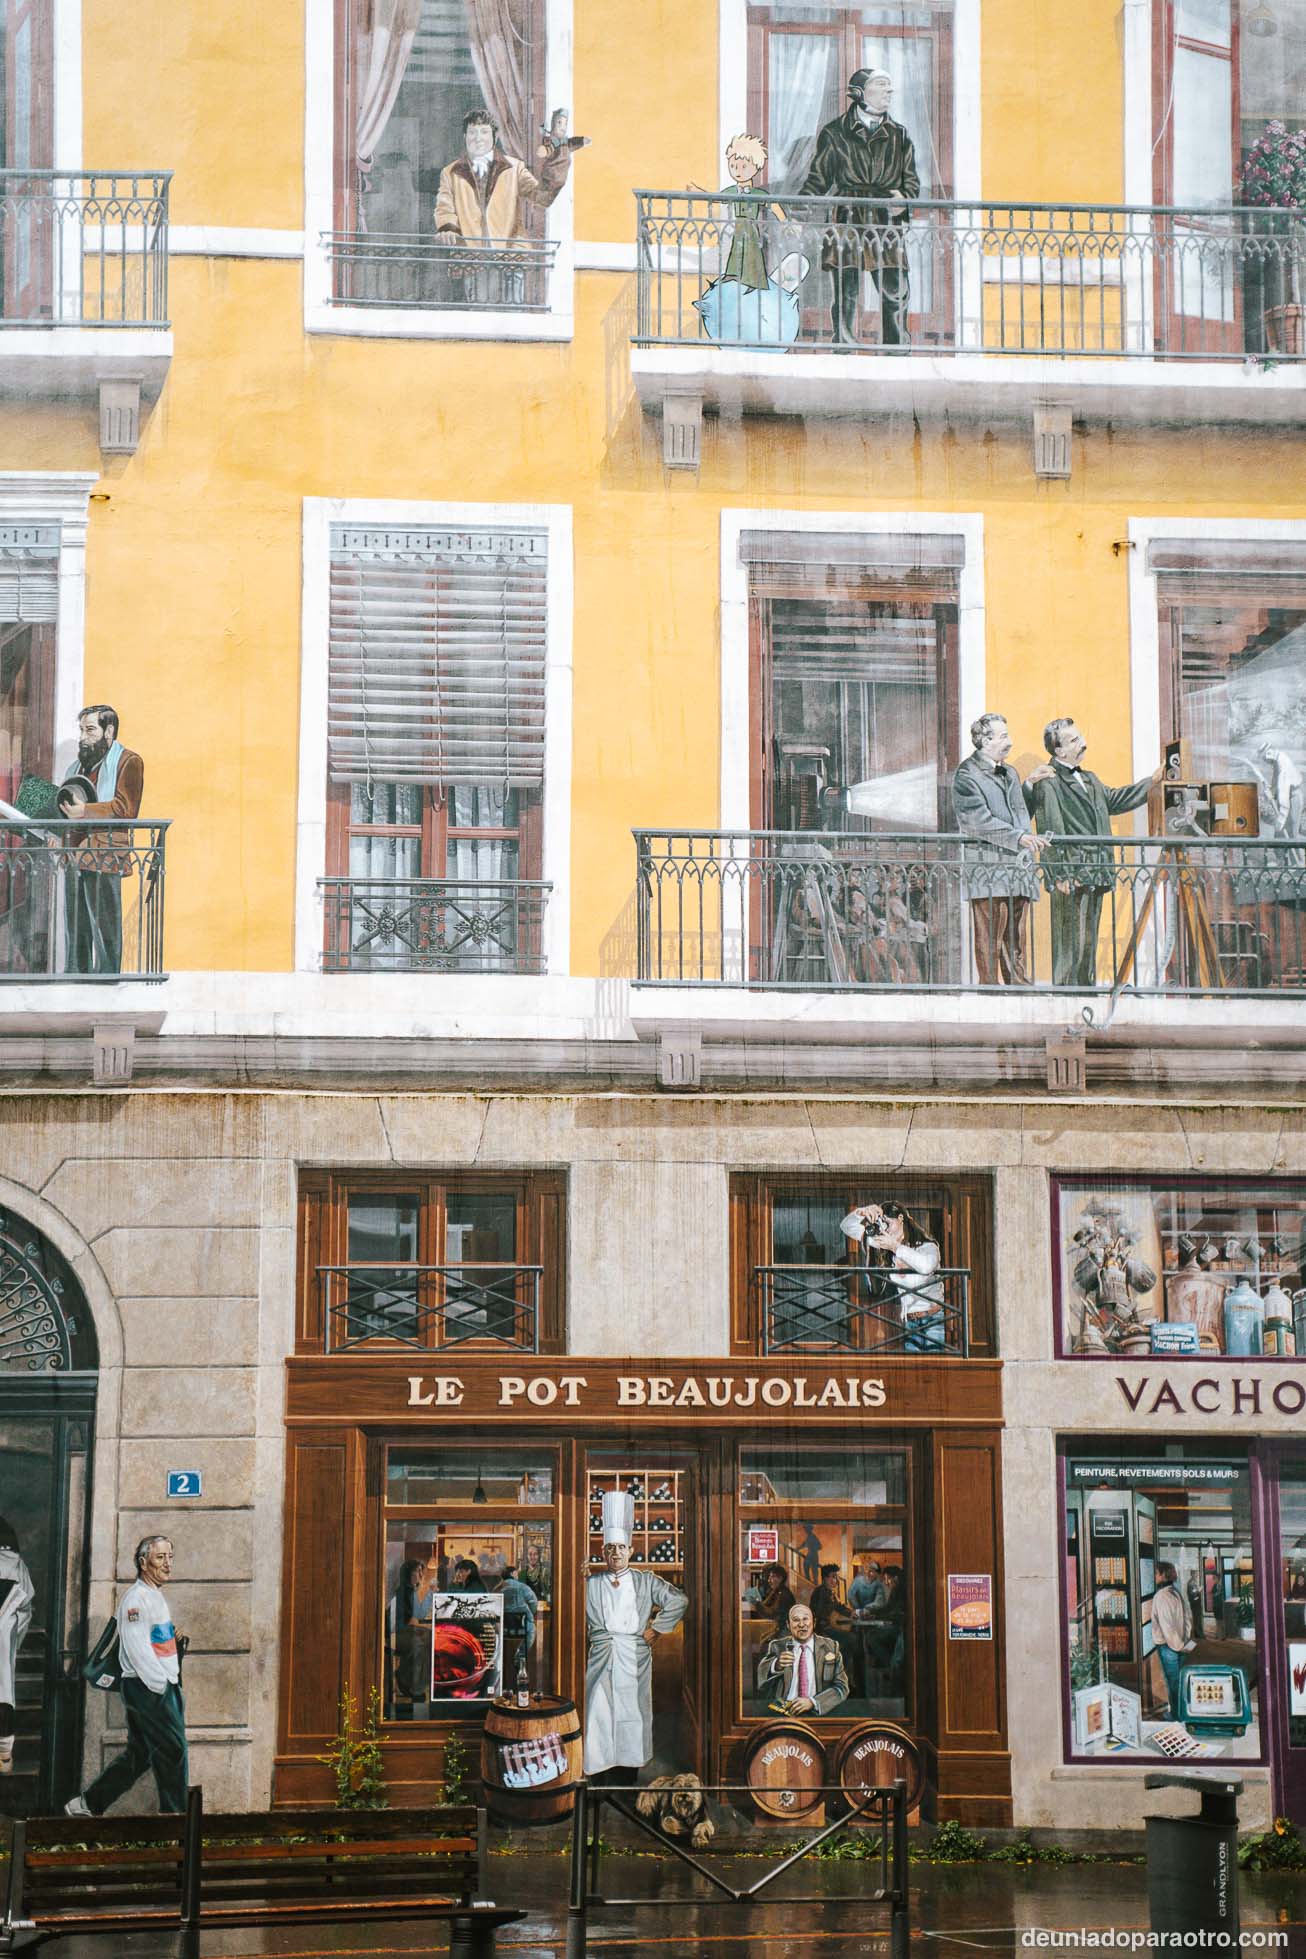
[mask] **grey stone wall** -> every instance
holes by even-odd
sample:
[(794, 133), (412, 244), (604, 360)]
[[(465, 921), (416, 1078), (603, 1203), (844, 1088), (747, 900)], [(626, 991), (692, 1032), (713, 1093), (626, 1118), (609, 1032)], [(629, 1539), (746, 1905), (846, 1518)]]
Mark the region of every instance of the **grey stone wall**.
[[(55, 1239), (82, 1277), (99, 1332), (102, 1363), (94, 1501), (92, 1619), (107, 1615), (141, 1534), (164, 1528), (176, 1539), (175, 1617), (194, 1642), (185, 1677), (194, 1763), (214, 1806), (261, 1805), (270, 1791), (280, 1647), (284, 1362), (293, 1334), (295, 1187), (301, 1166), (560, 1168), (569, 1173), (569, 1344), (576, 1353), (713, 1354), (728, 1348), (728, 1173), (759, 1169), (984, 1170), (994, 1173), (1000, 1343), (1004, 1360), (1007, 1661), (1017, 1823), (1108, 1826), (1142, 1804), (1137, 1772), (1063, 1767), (1059, 1726), (1058, 1553), (1053, 1462), (1057, 1434), (1301, 1434), (1301, 1419), (1266, 1409), (1225, 1419), (1127, 1410), (1110, 1368), (1054, 1360), (1049, 1173), (1114, 1169), (1306, 1175), (1306, 1112), (929, 1098), (912, 1103), (829, 1096), (516, 1095), (197, 1093), (152, 1090), (90, 1095), (15, 1093), (0, 1098), (0, 1199)], [(168, 1504), (163, 1479), (172, 1466), (204, 1471), (203, 1498)], [(88, 1768), (116, 1743), (102, 1725), (117, 1705), (93, 1694)], [(1269, 1814), (1265, 1774), (1251, 1769), (1248, 1816)], [(1220, 1363), (1205, 1372), (1233, 1379), (1241, 1370)]]

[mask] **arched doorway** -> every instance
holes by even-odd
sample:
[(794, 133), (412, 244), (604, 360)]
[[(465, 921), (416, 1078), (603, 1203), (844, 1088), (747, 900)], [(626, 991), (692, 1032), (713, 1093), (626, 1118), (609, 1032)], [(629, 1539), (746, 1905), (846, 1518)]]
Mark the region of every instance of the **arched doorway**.
[[(0, 1660), (0, 1678), (13, 1680), (13, 1766), (0, 1776), (0, 1813), (31, 1814), (55, 1810), (80, 1784), (84, 1700), (79, 1664), (84, 1648), (95, 1405), (99, 1355), (90, 1310), (70, 1265), (48, 1240), (13, 1212), (0, 1208), (0, 1543), (15, 1545), (32, 1582), (30, 1621), (25, 1611), (6, 1613), (0, 1596), (0, 1636), (9, 1642)], [(22, 1580), (0, 1576), (0, 1593)]]

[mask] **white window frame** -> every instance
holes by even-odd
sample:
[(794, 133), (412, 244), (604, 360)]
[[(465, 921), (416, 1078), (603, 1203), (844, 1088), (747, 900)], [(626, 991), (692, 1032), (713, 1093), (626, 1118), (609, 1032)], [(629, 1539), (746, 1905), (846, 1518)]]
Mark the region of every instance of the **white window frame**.
[[(319, 882), (326, 874), (326, 826), (328, 783), (327, 726), (331, 526), (338, 523), (395, 527), (536, 527), (548, 532), (545, 711), (545, 772), (542, 806), (542, 879), (553, 886), (544, 913), (543, 944), (547, 977), (565, 976), (569, 972), (572, 731), (573, 557), (571, 506), (554, 504), (493, 504), (308, 497), (303, 500), (303, 569), (301, 682), (295, 919), (295, 971), (319, 973), (322, 969), (324, 918)], [(481, 975), (477, 983), (494, 984), (496, 975)]]
[[(980, 66), (981, 0), (954, 0), (953, 36), (954, 158), (954, 199), (964, 202), (980, 199), (981, 191), (981, 71)], [(747, 15), (748, 0), (719, 0), (719, 167), (724, 170), (725, 148), (732, 137), (748, 128)]]
[(55, 525), (59, 527), (58, 588), (53, 706), (55, 778), (59, 780), (76, 758), (78, 739), (77, 714), (84, 701), (86, 582), (86, 551), (90, 492), (99, 479), (95, 473), (1, 471), (0, 476), (0, 523)]
[[(392, 338), (509, 341), (569, 341), (574, 335), (574, 189), (571, 183), (546, 211), (546, 236), (557, 243), (556, 256), (549, 275), (549, 308), (543, 312), (362, 307), (331, 302), (331, 259), (320, 238), (334, 229), (335, 12), (332, 0), (310, 0), (305, 10), (305, 152), (304, 311), (306, 332)], [(546, 99), (550, 105), (571, 103), (574, 0), (546, 0)]]
[(1161, 678), (1158, 573), (1147, 568), (1149, 545), (1158, 538), (1179, 538), (1196, 542), (1306, 543), (1306, 519), (1152, 517), (1130, 517), (1128, 531), (1130, 550), (1130, 653), (1133, 774), (1136, 780), (1153, 772), (1161, 755)]
[(738, 560), (742, 532), (755, 529), (837, 533), (842, 536), (897, 534), (935, 534), (962, 537), (965, 548), (959, 579), (958, 646), (958, 714), (963, 744), (970, 724), (991, 705), (985, 701), (986, 663), (983, 538), (984, 519), (981, 513), (845, 511), (823, 512), (727, 508), (721, 513), (721, 736), (720, 829), (738, 834), (751, 828), (750, 767), (750, 665), (747, 567)]
[(54, 168), (61, 171), (79, 171), (83, 167), (82, 30), (82, 0), (53, 0), (53, 59), (54, 63), (52, 152)]

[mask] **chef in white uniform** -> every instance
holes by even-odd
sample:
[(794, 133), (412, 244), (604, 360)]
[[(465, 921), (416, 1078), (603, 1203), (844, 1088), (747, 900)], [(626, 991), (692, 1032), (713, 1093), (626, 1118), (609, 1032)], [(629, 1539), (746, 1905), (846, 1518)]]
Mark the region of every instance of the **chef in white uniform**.
[(4, 1519), (0, 1517), (0, 1775), (13, 1773), (17, 1657), (32, 1617), (34, 1594), (32, 1579), (20, 1552), (16, 1535)]
[[(634, 1500), (623, 1492), (607, 1492), (602, 1499), (604, 1573), (589, 1577), (586, 1586), (586, 1619), (589, 1644), (586, 1678), (586, 1710), (583, 1767), (590, 1778), (615, 1770), (637, 1771), (652, 1758), (652, 1648), (658, 1638), (676, 1628), (688, 1606), (687, 1596), (658, 1575), (629, 1569), (634, 1517)], [(635, 1779), (618, 1773), (617, 1780)]]

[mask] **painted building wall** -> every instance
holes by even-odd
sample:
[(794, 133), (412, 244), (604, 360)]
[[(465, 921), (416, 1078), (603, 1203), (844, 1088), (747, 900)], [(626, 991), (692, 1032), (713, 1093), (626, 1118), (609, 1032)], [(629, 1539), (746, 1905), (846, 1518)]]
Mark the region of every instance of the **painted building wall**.
[[(1060, 1700), (1055, 1442), (1059, 1435), (1190, 1438), (1219, 1429), (1227, 1443), (1298, 1432), (1301, 1418), (1263, 1409), (1223, 1420), (1127, 1406), (1116, 1381), (1163, 1372), (1155, 1362), (1054, 1361), (1049, 1172), (1127, 1170), (1287, 1176), (1306, 1174), (1306, 1116), (1298, 1108), (1179, 1105), (1145, 1118), (1127, 1107), (1069, 1106), (1032, 1098), (984, 1109), (945, 1097), (923, 1105), (835, 1096), (662, 1098), (519, 1095), (161, 1094), (7, 1098), (0, 1108), (0, 1200), (45, 1232), (73, 1262), (94, 1314), (103, 1359), (94, 1496), (91, 1623), (106, 1615), (141, 1534), (165, 1528), (177, 1542), (177, 1577), (168, 1594), (192, 1645), (185, 1678), (193, 1762), (215, 1807), (268, 1800), (281, 1668), (285, 1358), (293, 1343), (295, 1187), (298, 1167), (566, 1169), (569, 1213), (568, 1352), (594, 1356), (724, 1356), (729, 1350), (726, 1226), (729, 1173), (760, 1168), (833, 1169), (873, 1172), (975, 1168), (993, 1171), (999, 1350), (1003, 1358), (1005, 1583), (998, 1593), (1006, 1656), (1016, 1825), (1111, 1828), (1138, 1803), (1142, 1768), (1063, 1765), (1060, 1726), (1046, 1715)], [(1269, 1817), (1267, 1772), (1248, 1766), (1242, 1815), (1249, 1826)], [(203, 1498), (165, 1503), (162, 1493), (169, 1466), (202, 1470)], [(1215, 1359), (1204, 1369), (1232, 1405), (1232, 1383), (1271, 1369)], [(612, 1215), (650, 1219), (647, 1232), (605, 1228)]]
[[(982, 512), (989, 700), (1010, 715), (1019, 762), (1041, 760), (1040, 729), (1052, 713), (1079, 713), (1106, 781), (1130, 778), (1128, 553), (1115, 551), (1133, 515), (1306, 515), (1289, 433), (1110, 426), (1077, 435), (1071, 483), (1035, 483), (1026, 429), (881, 417), (708, 419), (701, 473), (676, 477), (662, 468), (659, 424), (641, 413), (629, 381), (632, 275), (579, 271), (575, 340), (558, 346), (306, 336), (299, 259), (176, 256), (170, 276), (176, 357), (136, 456), (106, 460), (91, 510), (85, 691), (121, 707), (124, 736), (147, 760), (146, 812), (169, 815), (168, 959), (171, 970), (285, 970), (291, 965), (298, 735), (301, 498), (325, 495), (571, 504), (575, 543), (571, 970), (592, 974), (633, 886), (633, 823), (711, 824), (718, 818), (720, 515), (723, 508)], [(86, 160), (172, 167), (174, 225), (299, 231), (303, 222), (304, 36), (299, 10), (224, 9), (222, 16), (150, 5), (125, 39), (109, 16), (86, 10), (83, 67)], [(576, 239), (629, 248), (634, 232), (633, 186), (714, 182), (721, 53), (714, 8), (622, 5), (577, 11), (573, 125), (595, 139), (573, 168)], [(984, 184), (995, 196), (1117, 199), (1123, 188), (1123, 11), (1113, 4), (1031, 9), (1003, 0), (984, 7), (979, 86)], [(95, 468), (99, 459), (88, 411), (36, 401), (0, 406), (0, 468)]]

